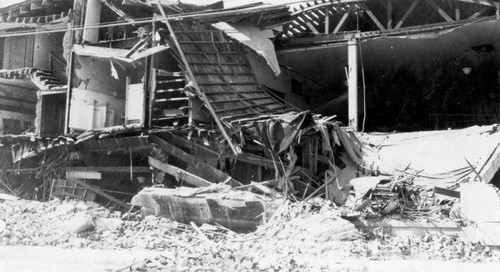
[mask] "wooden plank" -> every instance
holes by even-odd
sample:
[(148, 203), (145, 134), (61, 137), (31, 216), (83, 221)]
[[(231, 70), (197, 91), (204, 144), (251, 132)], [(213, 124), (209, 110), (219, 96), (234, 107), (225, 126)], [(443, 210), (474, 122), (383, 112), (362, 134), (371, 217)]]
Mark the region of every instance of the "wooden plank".
[(237, 160), (254, 165), (261, 166), (267, 168), (274, 169), (274, 165), (272, 160), (250, 153), (246, 152), (238, 156)]
[(174, 97), (172, 98), (156, 99), (155, 98), (154, 102), (164, 102), (181, 101), (185, 101), (189, 100), (189, 97)]
[(220, 62), (216, 64), (217, 63), (209, 62), (189, 62), (189, 64), (194, 65), (206, 65), (217, 66), (221, 65), (230, 66), (242, 66), (246, 67), (251, 66), (247, 63), (238, 63), (224, 62)]
[[(337, 0), (339, 1), (329, 2), (319, 4), (305, 8), (303, 8), (300, 10), (295, 11), (291, 13), (291, 16), (295, 16), (301, 13), (304, 13), (308, 11), (325, 7), (327, 7), (342, 4), (346, 4), (355, 2), (359, 2), (359, 0)], [(350, 5), (353, 6), (355, 5)], [(365, 1), (367, 0), (363, 0)]]
[[(180, 44), (210, 44), (214, 43), (221, 44), (238, 44), (237, 42), (233, 42), (213, 41), (179, 41)], [(178, 33), (180, 32), (175, 32)]]
[[(94, 171), (99, 172), (118, 173), (126, 173), (130, 172), (130, 167), (128, 166), (123, 166), (101, 167), (97, 167), (93, 166), (95, 167), (65, 167), (66, 171), (70, 171), (74, 172), (81, 171)], [(132, 167), (132, 171), (135, 173), (150, 173), (151, 171), (149, 167), (145, 167), (135, 166), (137, 167)]]
[(161, 76), (178, 77), (183, 77), (185, 76), (183, 72), (171, 72), (163, 70), (157, 69), (156, 70), (156, 74), (157, 76)]
[(176, 92), (180, 92), (184, 91), (184, 88), (174, 88), (172, 89), (160, 89), (156, 90), (156, 93), (163, 93)]
[(252, 90), (250, 91), (236, 91), (238, 92), (232, 91), (211, 91), (206, 93), (206, 95), (213, 95), (222, 94), (233, 95), (237, 95), (243, 93), (264, 93), (264, 91), (262, 90)]
[(127, 209), (131, 208), (130, 207), (130, 205), (106, 193), (105, 193), (98, 189), (92, 186), (91, 186), (84, 182), (77, 179), (72, 180), (78, 185), (99, 195), (123, 207)]
[(205, 85), (209, 86), (214, 85), (258, 85), (258, 83), (256, 82), (200, 82), (199, 85)]
[(190, 165), (198, 171), (200, 177), (207, 180), (215, 183), (226, 182), (232, 186), (239, 186), (242, 184), (228, 175), (213, 167), (206, 163), (202, 160), (189, 154), (181, 149), (167, 142), (156, 135), (150, 133), (149, 138), (151, 142), (156, 144), (162, 149), (166, 152)]
[(178, 78), (176, 79), (161, 80), (157, 80), (157, 84), (161, 84), (178, 83), (185, 82), (185, 79), (183, 78)]
[(214, 71), (216, 72), (193, 72), (197, 75), (225, 75), (242, 76), (252, 76), (255, 74), (251, 73), (244, 73), (226, 72), (220, 72)]
[(493, 7), (495, 6), (495, 2), (494, 1), (484, 0), (456, 0), (456, 1), (468, 3), (481, 5)]
[(98, 179), (96, 180), (102, 179), (101, 172), (91, 171), (81, 170), (83, 171), (67, 171), (66, 174), (67, 177), (71, 176), (72, 178), (81, 179)]
[(272, 97), (266, 96), (258, 96), (260, 97), (246, 98), (235, 99), (223, 100), (219, 100), (211, 102), (213, 103), (226, 103), (235, 102), (246, 101), (259, 100), (268, 99), (272, 99)]
[(444, 188), (436, 187), (434, 187), (434, 193), (437, 194), (443, 195), (456, 198), (460, 198), (460, 191), (457, 191)]
[(261, 110), (257, 112), (255, 112), (244, 114), (226, 116), (221, 119), (227, 120), (228, 119), (233, 119), (237, 118), (244, 117), (261, 114), (268, 112), (273, 112), (273, 114), (276, 114), (278, 109), (283, 112), (288, 110), (290, 112), (292, 111), (287, 109), (289, 108), (288, 107), (283, 105), (283, 106), (278, 107), (270, 109), (265, 110)]
[(309, 29), (315, 34), (319, 34), (319, 32), (314, 26), (311, 22), (307, 22), (306, 24)]
[(162, 121), (175, 120), (179, 120), (189, 118), (189, 116), (184, 116), (180, 115), (178, 116), (161, 117), (156, 117), (152, 119), (155, 121)]
[(238, 107), (235, 107), (217, 110), (216, 112), (218, 113), (230, 111), (236, 111), (240, 110), (249, 109), (254, 111), (254, 113), (258, 113), (261, 112), (260, 108), (263, 108), (263, 106), (271, 105), (273, 104), (277, 104), (282, 105), (277, 102), (273, 101), (273, 102), (264, 103), (260, 103), (253, 105), (246, 105)]
[(226, 129), (217, 115), (211, 104), (204, 93), (201, 91), (200, 87), (197, 82), (194, 74), (190, 67), (190, 63), (188, 62), (186, 57), (178, 40), (175, 34), (175, 32), (169, 20), (165, 21), (170, 32), (170, 34), (177, 48), (178, 48), (179, 54), (184, 63), (189, 76), (192, 79), (194, 87), (205, 102), (205, 105), (208, 109), (212, 115), (214, 120), (219, 128), (235, 156), (241, 153), (241, 149), (237, 149), (235, 145), (233, 144), (232, 139), (227, 132)]
[(168, 142), (173, 144), (174, 145), (187, 148), (191, 150), (191, 154), (195, 154), (200, 155), (198, 154), (204, 153), (203, 157), (212, 157), (209, 159), (218, 159), (220, 155), (220, 153), (202, 145), (197, 144), (194, 142), (182, 137), (179, 137), (175, 135), (170, 132), (166, 132), (161, 134), (162, 138), (166, 140)]
[(411, 14), (417, 5), (420, 1), (421, 0), (416, 0), (412, 2), (410, 6), (407, 10), (403, 16), (396, 25), (394, 29), (399, 29), (405, 21)]
[(206, 187), (214, 184), (204, 179), (190, 173), (184, 170), (169, 164), (161, 162), (161, 161), (150, 156), (148, 160), (151, 166), (160, 170), (170, 175), (180, 179), (185, 182), (196, 187)]
[(196, 51), (192, 51), (190, 52), (185, 52), (185, 54), (201, 54), (203, 55), (208, 54), (212, 55), (229, 54), (227, 55), (236, 54), (238, 55), (245, 54), (247, 53), (243, 51), (236, 52), (232, 51), (219, 51), (215, 52), (207, 51), (199, 51), (201, 52)]

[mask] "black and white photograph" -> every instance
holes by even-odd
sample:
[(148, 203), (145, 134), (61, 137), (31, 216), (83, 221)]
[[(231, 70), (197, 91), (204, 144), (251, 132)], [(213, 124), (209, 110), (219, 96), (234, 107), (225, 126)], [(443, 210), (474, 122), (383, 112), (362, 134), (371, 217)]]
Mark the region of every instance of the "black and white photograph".
[(500, 0), (0, 0), (0, 272), (342, 272), (439, 272), (500, 271)]

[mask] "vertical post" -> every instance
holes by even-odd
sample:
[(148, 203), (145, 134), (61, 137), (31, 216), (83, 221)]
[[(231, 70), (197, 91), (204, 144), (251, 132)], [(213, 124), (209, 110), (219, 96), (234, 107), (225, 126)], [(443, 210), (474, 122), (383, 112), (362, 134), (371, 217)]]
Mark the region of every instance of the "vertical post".
[(70, 111), (72, 93), (73, 81), (73, 73), (75, 57), (74, 55), (73, 48), (74, 33), (73, 26), (74, 22), (72, 19), (69, 24), (69, 40), (70, 38), (69, 47), (69, 56), (67, 66), (67, 83), (66, 100), (65, 111), (64, 128), (63, 133), (65, 135), (69, 133)]
[(330, 12), (330, 6), (326, 6), (324, 11), (325, 15), (325, 19), (324, 34), (329, 34), (330, 32), (330, 15), (329, 10)]
[(392, 0), (387, 0), (387, 29), (392, 29), (393, 22), (392, 17), (393, 19), (393, 5)]
[(151, 127), (152, 107), (151, 107), (153, 102), (151, 94), (156, 87), (156, 76), (154, 73), (153, 64), (153, 60), (151, 56), (150, 56), (145, 59), (144, 86), (143, 85), (144, 91), (143, 114), (143, 129), (148, 131)]
[(358, 67), (358, 42), (357, 38), (353, 36), (348, 42), (348, 126), (356, 130), (358, 129), (358, 77), (357, 73)]
[(85, 16), (85, 20), (84, 24), (85, 28), (83, 32), (83, 41), (94, 43), (98, 41), (99, 32), (99, 28), (87, 28), (87, 27), (99, 25), (100, 21), (101, 13), (101, 0), (87, 0)]
[(495, 2), (496, 14), (496, 20), (499, 21), (500, 19), (500, 4), (496, 3)]

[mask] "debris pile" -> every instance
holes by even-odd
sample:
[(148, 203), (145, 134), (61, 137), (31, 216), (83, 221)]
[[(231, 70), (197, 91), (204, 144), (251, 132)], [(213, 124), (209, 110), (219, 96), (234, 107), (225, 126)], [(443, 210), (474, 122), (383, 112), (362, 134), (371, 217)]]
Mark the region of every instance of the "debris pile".
[(269, 221), (254, 232), (246, 234), (237, 233), (217, 225), (207, 225), (183, 224), (160, 217), (148, 216), (140, 220), (136, 212), (126, 213), (114, 212), (89, 202), (69, 200), (54, 200), (46, 203), (21, 200), (10, 200), (0, 203), (0, 245), (47, 245), (68, 248), (118, 249), (135, 250), (154, 250), (158, 256), (124, 267), (120, 271), (153, 271), (157, 269), (233, 271), (251, 270), (258, 271), (280, 270), (295, 271), (332, 268), (333, 260), (343, 260), (356, 258), (377, 260), (394, 259), (483, 261), (500, 261), (489, 248), (476, 240), (469, 240), (453, 235), (427, 234), (423, 236), (392, 237), (380, 235), (375, 239), (368, 240), (349, 222), (341, 218), (341, 211), (330, 202), (315, 197), (308, 202), (284, 202)]
[(383, 236), (373, 240), (365, 240), (361, 243), (353, 243), (350, 252), (360, 258), (369, 258), (373, 260), (387, 260), (397, 258), (420, 260), (438, 260), (449, 261), (447, 260), (482, 262), (495, 259), (498, 260), (498, 256), (494, 256), (490, 248), (486, 245), (478, 240), (472, 240), (456, 235), (432, 234), (427, 234), (420, 236), (415, 236), (395, 237)]
[(357, 215), (361, 215), (366, 218), (378, 218), (384, 216), (397, 214), (406, 217), (416, 217), (442, 213), (448, 214), (452, 206), (456, 203), (457, 199), (447, 199), (443, 201), (435, 197), (435, 192), (430, 188), (414, 184), (413, 180), (416, 176), (407, 176), (405, 177), (392, 177), (385, 179), (381, 177), (365, 177), (353, 179), (350, 183), (353, 185), (356, 196), (355, 202), (354, 211), (359, 212)]

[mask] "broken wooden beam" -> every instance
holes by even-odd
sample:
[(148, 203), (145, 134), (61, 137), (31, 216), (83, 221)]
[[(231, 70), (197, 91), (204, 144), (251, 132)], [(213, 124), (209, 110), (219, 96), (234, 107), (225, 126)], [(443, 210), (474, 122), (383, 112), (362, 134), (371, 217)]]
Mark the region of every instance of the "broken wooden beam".
[(460, 191), (457, 191), (444, 188), (438, 187), (434, 187), (434, 193), (450, 197), (459, 198), (460, 198)]
[(204, 161), (198, 158), (191, 155), (180, 148), (169, 143), (164, 140), (158, 136), (153, 134), (149, 134), (149, 140), (163, 150), (173, 156), (185, 162), (189, 165), (195, 170), (195, 174), (206, 180), (211, 182), (218, 183), (225, 182), (233, 187), (242, 185), (241, 183), (230, 176), (204, 162)]
[(184, 170), (169, 164), (162, 162), (154, 157), (149, 157), (149, 164), (153, 167), (175, 177), (187, 183), (196, 187), (204, 187), (209, 186), (214, 184), (206, 180), (188, 172)]
[[(131, 206), (128, 204), (106, 193), (101, 190), (82, 181), (76, 178), (70, 177), (71, 182), (74, 183), (74, 188), (75, 190), (80, 189), (84, 189), (84, 190), (92, 192), (99, 196), (103, 197), (111, 202), (116, 204), (128, 210)], [(64, 185), (60, 186), (56, 184), (55, 188), (60, 188), (62, 193), (67, 195), (68, 193), (71, 194), (73, 193), (66, 192), (64, 187), (67, 187)], [(86, 194), (85, 192), (81, 197), (85, 198)], [(59, 180), (59, 182), (63, 182), (65, 180)]]
[[(81, 171), (93, 171), (97, 172), (114, 173), (129, 173), (131, 169), (129, 166), (114, 166), (110, 167), (100, 166), (92, 166), (88, 167), (66, 167), (65, 170), (68, 171), (74, 171), (72, 172)], [(141, 173), (150, 173), (151, 171), (149, 167), (145, 166), (133, 166), (132, 170), (134, 174)]]

